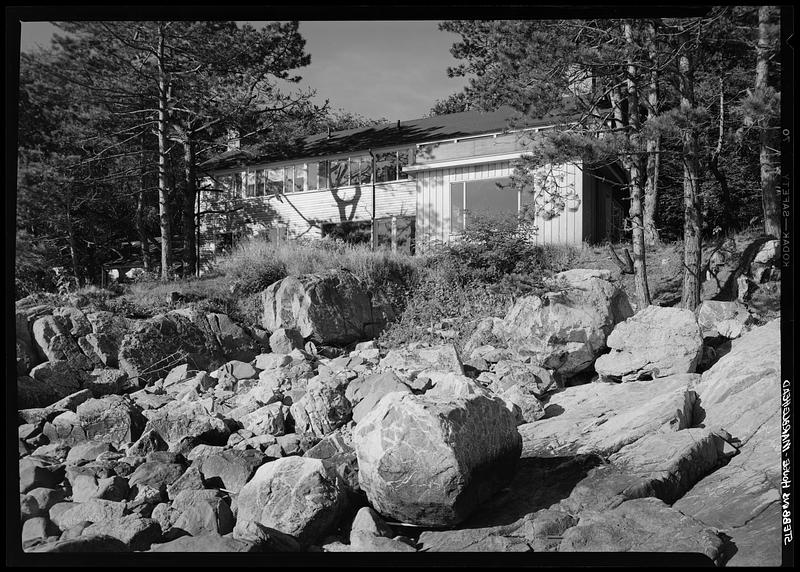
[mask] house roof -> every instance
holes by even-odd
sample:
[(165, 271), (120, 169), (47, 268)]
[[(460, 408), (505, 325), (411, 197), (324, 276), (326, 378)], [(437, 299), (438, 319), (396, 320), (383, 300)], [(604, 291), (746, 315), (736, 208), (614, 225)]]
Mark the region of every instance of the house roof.
[(206, 170), (215, 170), (256, 163), (264, 163), (324, 156), (384, 147), (415, 144), (504, 131), (513, 124), (515, 128), (526, 128), (551, 125), (567, 120), (573, 114), (552, 114), (536, 118), (524, 117), (510, 107), (504, 106), (493, 112), (469, 111), (361, 128), (319, 134), (304, 138), (290, 156), (258, 155), (245, 149), (229, 150), (203, 163), (200, 167)]

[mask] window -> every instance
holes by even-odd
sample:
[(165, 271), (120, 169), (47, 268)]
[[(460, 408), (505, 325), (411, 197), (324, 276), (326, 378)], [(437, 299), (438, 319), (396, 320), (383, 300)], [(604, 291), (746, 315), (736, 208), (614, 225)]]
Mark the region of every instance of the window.
[(347, 158), (343, 159), (335, 160), (330, 160), (329, 183), (329, 188), (336, 188), (348, 185), (349, 183), (349, 162)]
[(245, 197), (254, 197), (255, 195), (256, 182), (255, 181), (255, 171), (248, 171), (244, 173), (245, 183)]
[(289, 165), (284, 168), (284, 172), (285, 176), (284, 183), (284, 188), (285, 192), (294, 192), (294, 165)]
[(275, 195), (283, 193), (283, 168), (278, 168), (276, 169), (267, 169), (267, 193), (270, 195)]
[(408, 179), (408, 174), (402, 171), (402, 168), (409, 164), (409, 150), (402, 150), (398, 152), (398, 172), (397, 179)]
[(232, 174), (233, 184), (233, 194), (238, 197), (243, 195), (243, 177), (244, 173), (240, 172)]
[(474, 181), (451, 183), (450, 187), (451, 205), (451, 234), (457, 234), (466, 228), (470, 227), (470, 215), (486, 216), (493, 217), (519, 213), (519, 190), (507, 187), (509, 178), (499, 178)]
[(307, 169), (308, 173), (308, 190), (317, 190), (319, 187), (318, 183), (319, 175), (319, 162), (310, 162)]
[(319, 161), (318, 184), (318, 189), (325, 189), (329, 187), (329, 168), (330, 166), (328, 161)]
[(371, 182), (372, 161), (370, 155), (365, 156), (351, 157), (350, 160), (350, 172), (351, 176), (350, 181), (350, 185), (359, 185), (372, 183)]
[(264, 169), (260, 169), (256, 171), (256, 185), (255, 196), (264, 196), (266, 193), (265, 189), (266, 187), (266, 173)]
[(386, 153), (376, 153), (376, 182), (385, 182), (392, 181), (397, 179), (397, 152), (388, 152)]
[(306, 164), (299, 164), (294, 166), (294, 192), (301, 192), (306, 190)]

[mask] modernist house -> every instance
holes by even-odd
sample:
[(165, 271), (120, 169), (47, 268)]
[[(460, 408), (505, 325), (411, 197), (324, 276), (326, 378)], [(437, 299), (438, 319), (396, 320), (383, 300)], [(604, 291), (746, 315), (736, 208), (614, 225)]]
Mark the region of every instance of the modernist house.
[(543, 169), (542, 188), (522, 191), (507, 188), (514, 161), (525, 152), (525, 137), (530, 131), (554, 127), (554, 119), (529, 120), (522, 127), (508, 128), (514, 111), (508, 108), (489, 113), (465, 112), (307, 137), (292, 158), (257, 157), (234, 148), (203, 165), (207, 175), (201, 186), (200, 210), (203, 214), (200, 226), (200, 257), (206, 259), (244, 235), (265, 235), (275, 242), (303, 237), (360, 236), (367, 242), (374, 228), (377, 243), (412, 252), (420, 251), (433, 242), (445, 243), (457, 239), (476, 213), (492, 215), (518, 213), (528, 202), (546, 200), (548, 184), (556, 184), (567, 198), (556, 217), (537, 217), (534, 241), (575, 244), (617, 238), (626, 206), (619, 188), (625, 179), (613, 166), (593, 168), (578, 161)]

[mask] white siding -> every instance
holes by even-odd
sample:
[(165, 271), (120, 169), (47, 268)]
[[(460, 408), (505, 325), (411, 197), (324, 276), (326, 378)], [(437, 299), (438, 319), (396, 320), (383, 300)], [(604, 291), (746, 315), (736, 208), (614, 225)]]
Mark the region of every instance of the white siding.
[[(513, 169), (509, 161), (498, 162), (452, 168), (435, 169), (417, 172), (417, 235), (423, 249), (425, 241), (436, 241), (447, 242), (450, 237), (450, 183), (462, 181), (470, 181), (511, 176)], [(547, 221), (538, 216), (534, 224), (538, 227), (536, 243), (555, 243), (580, 244), (583, 239), (583, 174), (579, 165), (572, 163), (555, 167), (556, 171), (564, 172), (563, 185), (573, 188), (580, 200), (568, 202), (568, 207), (559, 216)]]

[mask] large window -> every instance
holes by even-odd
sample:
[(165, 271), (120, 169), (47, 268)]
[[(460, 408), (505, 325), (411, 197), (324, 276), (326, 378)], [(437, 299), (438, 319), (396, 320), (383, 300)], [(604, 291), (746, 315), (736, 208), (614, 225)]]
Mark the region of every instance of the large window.
[(267, 170), (267, 193), (270, 195), (277, 195), (283, 193), (283, 169), (281, 166), (280, 168)]
[(372, 159), (368, 154), (364, 156), (352, 157), (350, 159), (350, 185), (361, 185), (371, 183)]
[[(301, 192), (306, 190), (306, 164), (299, 164), (294, 166), (294, 186), (292, 190), (295, 192)], [(286, 192), (291, 192), (288, 188)]]
[(329, 183), (328, 188), (336, 188), (349, 185), (349, 162), (347, 158), (343, 159), (335, 160), (330, 160)]
[(509, 181), (508, 177), (482, 180), (450, 183), (451, 213), (451, 234), (458, 234), (464, 230), (470, 228), (470, 219), (477, 216), (494, 217), (506, 216), (512, 214), (516, 215), (519, 211), (519, 191), (508, 187)]

